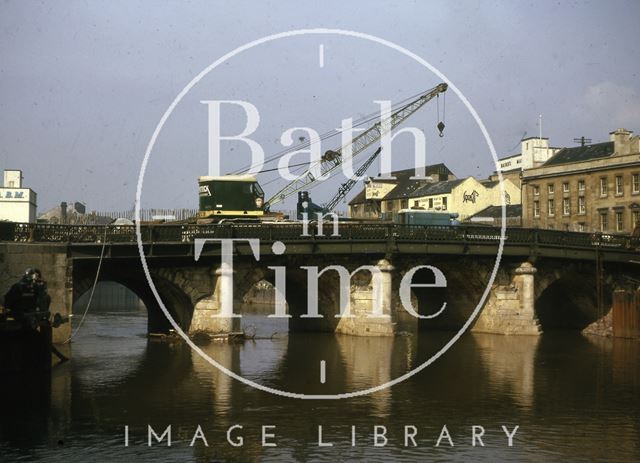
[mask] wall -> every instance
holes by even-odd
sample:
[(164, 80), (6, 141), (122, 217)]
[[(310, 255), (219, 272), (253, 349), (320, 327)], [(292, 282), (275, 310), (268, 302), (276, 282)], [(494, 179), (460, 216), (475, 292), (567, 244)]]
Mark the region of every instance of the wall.
[[(429, 210), (429, 199), (433, 200), (434, 210), (439, 211), (445, 211), (459, 214), (459, 219), (463, 220), (490, 206), (495, 206), (502, 205), (502, 191), (499, 184), (488, 188), (472, 177), (468, 177), (465, 181), (453, 188), (450, 193), (428, 196), (417, 198), (410, 198), (409, 203), (409, 207), (414, 207), (414, 201), (419, 201), (419, 207)], [(503, 184), (505, 191), (509, 196), (509, 204), (520, 204), (521, 198), (520, 189), (509, 180), (504, 180)], [(440, 208), (444, 198), (446, 198), (447, 205), (446, 209)]]
[[(67, 257), (67, 247), (63, 244), (44, 244), (0, 243), (0, 303), (4, 304), (4, 296), (11, 286), (21, 278), (27, 268), (37, 268), (41, 270), (42, 274), (48, 285), (48, 290), (52, 300), (50, 310), (53, 313), (59, 312), (63, 315), (69, 315), (72, 307), (72, 285)], [(66, 323), (53, 330), (53, 340), (56, 344), (64, 341), (70, 336), (70, 324)]]
[(397, 183), (396, 181), (390, 181), (384, 182), (371, 179), (366, 183), (365, 192), (365, 199), (381, 199), (394, 189)]

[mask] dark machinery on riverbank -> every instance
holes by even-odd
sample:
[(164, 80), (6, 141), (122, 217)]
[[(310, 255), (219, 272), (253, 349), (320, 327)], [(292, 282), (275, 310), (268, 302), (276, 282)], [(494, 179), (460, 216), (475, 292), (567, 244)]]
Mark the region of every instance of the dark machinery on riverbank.
[(69, 360), (52, 344), (52, 329), (69, 320), (56, 313), (52, 318), (49, 308), (51, 298), (47, 292), (46, 283), (38, 269), (27, 269), (20, 281), (14, 284), (3, 298), (5, 306), (0, 313), (0, 372), (9, 372), (47, 371), (52, 367), (52, 353), (62, 362)]
[[(247, 175), (228, 175), (216, 177), (203, 176), (198, 179), (199, 187), (199, 210), (197, 218), (199, 223), (218, 222), (225, 220), (242, 221), (258, 221), (266, 217), (274, 217), (270, 210), (273, 205), (284, 201), (291, 196), (298, 193), (297, 215), (300, 220), (303, 213), (312, 214), (318, 212), (325, 213), (332, 212), (351, 190), (381, 152), (380, 147), (364, 161), (351, 178), (339, 186), (335, 195), (322, 206), (312, 203), (308, 190), (311, 186), (317, 184), (318, 178), (312, 173), (320, 171), (320, 178), (326, 178), (337, 170), (343, 163), (343, 152), (349, 151), (352, 159), (385, 136), (430, 101), (444, 93), (448, 87), (447, 83), (442, 83), (421, 94), (407, 103), (401, 103), (388, 117), (382, 118), (356, 136), (348, 143), (336, 150), (327, 150), (320, 161), (308, 167), (303, 173), (265, 201), (263, 191), (255, 177)], [(439, 120), (437, 128), (441, 137), (445, 127), (444, 122)], [(371, 122), (375, 118), (369, 118), (364, 122)], [(266, 162), (277, 160), (276, 156)]]

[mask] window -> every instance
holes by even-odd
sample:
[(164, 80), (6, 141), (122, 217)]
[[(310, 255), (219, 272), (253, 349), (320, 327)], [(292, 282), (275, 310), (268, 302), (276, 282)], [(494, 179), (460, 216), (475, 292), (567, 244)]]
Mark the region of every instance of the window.
[(447, 210), (447, 199), (449, 198), (445, 197), (442, 197), (442, 208), (443, 210)]
[(632, 175), (632, 193), (640, 193), (640, 173), (636, 173)]
[(414, 200), (414, 208), (418, 208), (419, 206), (419, 200)]
[(394, 208), (394, 202), (392, 201), (387, 201), (387, 211), (389, 212), (393, 212)]
[(586, 212), (586, 201), (584, 196), (580, 196), (579, 198), (578, 196), (578, 213), (581, 214), (585, 214)]
[(428, 201), (428, 209), (433, 209), (433, 198), (430, 198)]
[(602, 177), (604, 178), (600, 178), (600, 196), (607, 196), (608, 192), (607, 185), (607, 181), (606, 177)]
[(634, 228), (640, 224), (640, 211), (636, 210), (634, 211), (632, 211), (632, 227)]
[(406, 199), (404, 199), (400, 201), (400, 208), (402, 209), (406, 209), (408, 206), (408, 200)]
[(567, 216), (570, 215), (571, 211), (570, 210), (570, 199), (568, 198), (564, 198), (563, 201), (563, 215)]
[(553, 199), (549, 199), (548, 202), (548, 216), (552, 217), (553, 216), (555, 215), (555, 203)]
[(585, 224), (584, 222), (580, 222), (579, 224), (578, 222), (578, 226), (577, 228), (579, 232), (584, 232), (586, 231)]
[(533, 192), (534, 196), (539, 196), (540, 194), (540, 190), (539, 186), (535, 185), (533, 187)]
[(564, 182), (563, 185), (563, 192), (568, 193), (570, 191), (570, 187), (568, 182)]
[(603, 232), (607, 231), (608, 227), (608, 217), (606, 212), (602, 212), (604, 213), (600, 213), (600, 231)]
[(616, 231), (620, 232), (624, 230), (624, 218), (623, 211), (617, 211), (615, 212), (616, 220)]
[(548, 184), (548, 194), (553, 194), (555, 190), (555, 185), (553, 184)]
[(578, 183), (578, 191), (584, 193), (585, 189), (585, 181), (583, 180), (579, 180)]
[(615, 179), (615, 193), (618, 197), (619, 196), (623, 195), (623, 177), (621, 176), (616, 176)]
[(536, 217), (540, 217), (540, 202), (538, 201), (534, 201), (533, 204), (533, 216)]

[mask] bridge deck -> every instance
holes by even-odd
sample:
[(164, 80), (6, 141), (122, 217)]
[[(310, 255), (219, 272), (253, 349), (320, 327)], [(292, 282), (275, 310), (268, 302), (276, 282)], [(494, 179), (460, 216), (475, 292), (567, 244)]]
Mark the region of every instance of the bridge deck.
[[(500, 228), (479, 226), (422, 226), (381, 223), (340, 223), (339, 236), (332, 236), (331, 223), (325, 224), (323, 236), (316, 236), (316, 226), (311, 224), (305, 237), (301, 223), (238, 224), (229, 223), (220, 225), (166, 224), (141, 226), (140, 232), (145, 253), (149, 257), (193, 257), (195, 238), (209, 238), (260, 239), (262, 254), (270, 254), (270, 243), (281, 240), (287, 247), (287, 254), (346, 254), (377, 253), (475, 255), (495, 255), (498, 251), (501, 235)], [(593, 261), (598, 253), (604, 261), (640, 263), (640, 244), (637, 239), (623, 235), (596, 234), (520, 228), (508, 228), (505, 233), (504, 256), (539, 256)], [(71, 256), (78, 258), (94, 258), (100, 255), (103, 243), (107, 244), (107, 257), (137, 257), (138, 253), (135, 226), (113, 226), (0, 223), (0, 241), (17, 243), (59, 243), (69, 245)], [(204, 248), (202, 256), (220, 255), (220, 245), (210, 242)], [(250, 253), (248, 245), (240, 243), (235, 248), (240, 253)]]

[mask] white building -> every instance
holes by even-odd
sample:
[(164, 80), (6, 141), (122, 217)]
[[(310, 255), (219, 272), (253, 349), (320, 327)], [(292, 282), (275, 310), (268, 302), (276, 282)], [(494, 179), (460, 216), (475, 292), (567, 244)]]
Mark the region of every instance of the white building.
[(2, 187), (0, 187), (0, 221), (23, 222), (35, 223), (36, 219), (37, 199), (36, 193), (29, 188), (22, 188), (22, 171), (18, 170), (4, 170), (4, 182)]
[(522, 170), (540, 166), (561, 148), (549, 147), (549, 138), (530, 137), (521, 140), (521, 152), (517, 154), (504, 157), (498, 160), (502, 173), (516, 170)]

